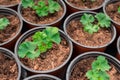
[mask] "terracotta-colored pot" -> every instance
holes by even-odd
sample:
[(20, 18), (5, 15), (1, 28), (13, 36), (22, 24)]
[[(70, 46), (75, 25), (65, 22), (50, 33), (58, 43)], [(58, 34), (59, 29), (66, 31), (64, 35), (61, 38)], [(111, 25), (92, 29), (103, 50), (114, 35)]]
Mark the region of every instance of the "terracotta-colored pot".
[[(72, 19), (73, 21), (73, 19), (81, 17), (83, 14), (84, 13), (97, 14), (95, 12), (89, 11), (78, 11), (80, 12), (76, 12), (67, 17), (65, 21), (63, 26), (64, 30), (64, 31), (70, 40), (73, 42), (74, 46), (75, 53), (73, 54), (76, 56), (80, 53), (91, 51), (97, 51), (104, 52), (107, 46), (109, 46), (114, 40), (116, 36), (116, 30), (114, 26), (112, 24), (111, 27), (109, 29), (111, 30), (112, 34), (112, 39), (110, 40), (111, 41), (106, 44), (102, 46), (93, 47), (91, 46), (86, 46), (81, 44), (77, 42), (73, 39), (72, 39), (68, 33), (67, 32), (67, 26)], [(72, 34), (72, 33), (71, 32), (71, 34)]]
[[(61, 0), (58, 0), (59, 4), (61, 5), (64, 10), (64, 13), (63, 14), (60, 18), (53, 22), (48, 24), (38, 24), (32, 23), (28, 21), (23, 17), (21, 13), (22, 13), (22, 9), (21, 11), (22, 7), (22, 4), (19, 4), (18, 8), (18, 12), (20, 16), (21, 16), (25, 23), (26, 27), (30, 28), (29, 29), (41, 26), (46, 25), (52, 26), (56, 26), (60, 27), (61, 25), (61, 23), (66, 13), (66, 7), (65, 3)], [(32, 17), (32, 16), (31, 15), (31, 17)]]
[(3, 47), (13, 50), (14, 48), (14, 46), (21, 33), (22, 28), (23, 24), (22, 20), (17, 12), (11, 9), (7, 8), (0, 8), (0, 14), (12, 15), (16, 15), (19, 19), (20, 20), (20, 24), (19, 29), (15, 36), (12, 37), (12, 38), (5, 42), (0, 44), (1, 47)]

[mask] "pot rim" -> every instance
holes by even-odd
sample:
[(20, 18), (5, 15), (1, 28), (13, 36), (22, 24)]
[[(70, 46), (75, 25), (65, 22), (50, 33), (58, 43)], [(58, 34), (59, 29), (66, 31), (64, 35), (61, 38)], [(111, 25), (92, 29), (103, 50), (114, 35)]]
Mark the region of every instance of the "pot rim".
[(118, 25), (120, 25), (120, 23), (119, 23), (115, 21), (107, 14), (106, 10), (106, 6), (112, 3), (113, 2), (120, 2), (119, 0), (108, 0), (103, 6), (103, 11), (106, 15), (110, 17), (110, 20), (114, 23)]
[(52, 78), (56, 80), (62, 80), (57, 77), (52, 75), (46, 74), (38, 74), (36, 75), (30, 76), (24, 79), (25, 80), (29, 80), (33, 78), (40, 77), (48, 77)]
[(66, 3), (70, 6), (78, 10), (81, 10), (86, 11), (84, 10), (88, 11), (89, 10), (89, 11), (96, 10), (102, 8), (104, 4), (107, 0), (103, 0), (105, 1), (99, 6), (98, 7), (89, 9), (89, 8), (83, 9), (84, 8), (79, 8), (75, 6), (68, 2), (68, 0), (65, 0)]
[(0, 8), (1, 11), (2, 9), (1, 13), (3, 11), (8, 12), (8, 15), (10, 11), (13, 15), (15, 15), (19, 18), (20, 24), (19, 28), (15, 36), (14, 36), (7, 41), (2, 43), (0, 43), (0, 46), (2, 46), (10, 42), (16, 38), (20, 33), (22, 29), (23, 23), (22, 19), (21, 18), (17, 12), (9, 8)]
[(118, 53), (120, 56), (120, 35), (117, 41), (117, 47)]
[(22, 15), (21, 12), (22, 3), (21, 2), (18, 6), (18, 12), (22, 19), (24, 21), (29, 24), (35, 26), (39, 26), (37, 27), (47, 25), (52, 25), (62, 20), (65, 15), (67, 10), (66, 7), (65, 2), (64, 4), (63, 0), (59, 0), (59, 4), (61, 5), (64, 10), (64, 12), (62, 16), (58, 19), (57, 20), (52, 22), (53, 23), (42, 24), (38, 24), (27, 21)]
[(78, 14), (88, 13), (92, 14), (96, 14), (96, 12), (88, 11), (79, 11), (74, 13), (73, 13), (66, 18), (64, 22), (63, 27), (65, 33), (72, 42), (76, 44), (85, 48), (93, 48), (93, 49), (106, 47), (107, 46), (109, 45), (115, 40), (116, 36), (116, 30), (114, 26), (114, 24), (113, 26), (111, 22), (111, 27), (110, 28), (113, 33), (112, 38), (108, 43), (102, 46), (88, 46), (81, 44), (70, 37), (68, 33), (67, 32), (67, 28), (66, 30), (67, 26), (66, 27), (68, 20), (72, 17), (73, 17)]
[(18, 75), (17, 80), (20, 80), (21, 74), (21, 67), (18, 60), (15, 55), (16, 54), (12, 54), (14, 53), (9, 50), (5, 48), (0, 47), (0, 51), (5, 52), (7, 52), (5, 53), (4, 54), (8, 55), (6, 53), (8, 53), (11, 55), (10, 58), (12, 56), (13, 57), (15, 62), (16, 62), (18, 70)]
[(74, 65), (73, 64), (77, 63), (79, 59), (80, 62), (80, 58), (81, 58), (87, 55), (92, 55), (90, 56), (95, 55), (97, 55), (95, 56), (100, 55), (107, 57), (106, 58), (112, 61), (112, 60), (116, 62), (113, 64), (117, 64), (115, 65), (120, 66), (120, 61), (118, 60), (114, 57), (106, 53), (102, 52), (95, 51), (91, 51), (89, 52), (85, 52), (79, 55), (75, 58), (72, 60), (67, 69), (66, 74), (66, 80), (69, 80), (69, 76), (71, 76), (68, 74), (72, 73), (69, 71), (73, 71), (70, 69), (73, 68)]
[[(24, 65), (19, 59), (18, 55), (17, 54), (18, 46), (20, 42), (20, 41), (24, 40), (21, 38), (23, 38), (29, 33), (33, 31), (35, 31), (46, 28), (47, 27), (51, 27), (49, 26), (41, 26), (43, 27), (38, 27), (31, 29), (26, 32), (17, 40), (14, 50), (14, 52), (17, 57), (19, 61), (21, 66), (27, 70), (35, 73), (50, 73), (56, 71), (60, 69), (67, 64), (70, 59), (72, 55), (73, 50), (73, 46), (72, 43), (62, 30), (59, 29), (60, 34), (61, 33), (68, 43), (70, 48), (69, 55), (65, 61), (59, 66), (53, 69), (44, 71), (36, 70), (34, 70)], [(65, 36), (67, 37), (64, 37)]]

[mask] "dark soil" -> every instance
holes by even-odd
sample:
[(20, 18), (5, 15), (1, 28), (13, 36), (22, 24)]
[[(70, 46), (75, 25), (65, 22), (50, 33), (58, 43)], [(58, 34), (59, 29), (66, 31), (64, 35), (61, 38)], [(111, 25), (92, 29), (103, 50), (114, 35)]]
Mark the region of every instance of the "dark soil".
[(19, 0), (0, 0), (0, 5), (10, 5), (17, 4), (21, 1)]
[(10, 23), (4, 30), (0, 30), (0, 43), (3, 43), (7, 41), (13, 37), (15, 36), (19, 29), (20, 25), (20, 21), (18, 17), (14, 15), (1, 15), (0, 13), (0, 18), (7, 17), (5, 18), (9, 19)]
[(118, 13), (118, 7), (120, 7), (120, 1), (117, 1), (119, 2), (108, 4), (110, 5), (106, 6), (106, 11), (109, 16), (116, 22), (120, 24), (120, 13)]
[[(53, 14), (49, 14), (48, 16), (44, 17), (39, 17), (33, 9), (29, 8), (22, 8), (22, 9), (21, 13), (25, 20), (35, 24), (49, 24), (57, 20), (62, 17), (63, 13), (64, 13), (64, 9), (61, 7), (59, 11)], [(36, 0), (38, 3), (39, 0), (38, 1)]]
[[(92, 57), (90, 57), (85, 59), (84, 59), (78, 62), (74, 67), (70, 77), (70, 80), (88, 80), (86, 76), (85, 75), (87, 71), (91, 69), (91, 66), (92, 62), (96, 59)], [(120, 80), (120, 74), (117, 70), (115, 66), (111, 64), (111, 68), (107, 73), (109, 74), (110, 78), (110, 80)]]
[(78, 8), (85, 9), (89, 9), (96, 8), (103, 4), (104, 0), (97, 0), (94, 2), (89, 1), (91, 0), (87, 0), (84, 2), (81, 0), (67, 0), (69, 3)]
[(18, 74), (18, 68), (16, 63), (15, 60), (8, 57), (4, 55), (2, 55), (4, 54), (0, 52), (0, 80), (17, 80)]
[(70, 36), (70, 37), (76, 41), (77, 42), (83, 45), (88, 46), (102, 46), (106, 44), (111, 40), (112, 36), (112, 34), (110, 30), (101, 28), (98, 32), (93, 34), (89, 34), (89, 33), (84, 31), (83, 29), (83, 25), (81, 23), (79, 19), (74, 19), (76, 20), (72, 20), (67, 26), (67, 32)]
[[(52, 49), (48, 50), (46, 53), (42, 53), (45, 54), (45, 58), (43, 58), (45, 59), (41, 58), (41, 56), (37, 58), (32, 60), (28, 58), (25, 58), (21, 59), (22, 63), (26, 66), (34, 70), (44, 71), (53, 69), (59, 66), (64, 63), (64, 62), (68, 57), (70, 50), (68, 43), (63, 39), (62, 39), (61, 43), (59, 45), (55, 44), (54, 43)], [(31, 39), (28, 39), (30, 38), (26, 39), (27, 41)]]

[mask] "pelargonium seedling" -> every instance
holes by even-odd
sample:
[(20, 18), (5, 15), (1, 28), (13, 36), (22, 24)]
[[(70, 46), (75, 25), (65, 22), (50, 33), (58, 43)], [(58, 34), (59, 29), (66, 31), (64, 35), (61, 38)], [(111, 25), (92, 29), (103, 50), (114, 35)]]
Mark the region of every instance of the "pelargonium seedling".
[(52, 0), (48, 0), (46, 4), (46, 1), (44, 0), (39, 0), (37, 4), (35, 4), (34, 0), (22, 0), (22, 7), (25, 8), (33, 8), (31, 9), (35, 10), (36, 14), (40, 17), (44, 17), (50, 15), (48, 14), (52, 14), (59, 11), (60, 9), (60, 4), (56, 1)]
[(48, 50), (52, 48), (53, 44), (53, 43), (60, 44), (61, 40), (58, 28), (53, 27), (49, 27), (43, 30), (44, 31), (39, 31), (35, 33), (32, 37), (33, 40), (31, 41), (26, 41), (21, 44), (20, 45), (18, 50), (18, 54), (20, 58), (22, 58), (26, 57), (31, 59), (35, 59), (35, 58), (40, 56), (42, 52), (43, 53), (44, 53)]
[(92, 64), (92, 69), (88, 71), (87, 71), (86, 75), (89, 80), (110, 80), (110, 76), (108, 75), (107, 71), (109, 71), (111, 67), (110, 66), (108, 63), (107, 59), (103, 56), (99, 56), (98, 55), (97, 60), (95, 60)]
[(111, 23), (110, 18), (103, 13), (98, 13), (94, 16), (91, 14), (84, 13), (80, 20), (81, 23), (83, 24), (84, 28), (83, 27), (84, 31), (85, 31), (89, 33), (90, 34), (94, 34), (92, 33), (99, 32), (97, 31), (101, 28), (109, 28)]
[(118, 13), (120, 13), (120, 5), (118, 8)]
[(0, 30), (4, 30), (10, 23), (9, 18), (8, 20), (5, 16), (4, 18), (0, 18)]

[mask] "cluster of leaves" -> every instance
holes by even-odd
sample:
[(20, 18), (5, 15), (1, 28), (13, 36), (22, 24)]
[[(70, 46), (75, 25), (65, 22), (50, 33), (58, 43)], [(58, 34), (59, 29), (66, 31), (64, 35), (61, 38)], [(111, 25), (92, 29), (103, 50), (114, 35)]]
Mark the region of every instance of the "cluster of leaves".
[(85, 12), (81, 18), (80, 22), (82, 23), (84, 27), (84, 31), (88, 32), (88, 33), (92, 34), (96, 32), (99, 32), (97, 31), (101, 28), (99, 27), (104, 28), (109, 28), (111, 23), (110, 18), (103, 13), (98, 13), (94, 16), (91, 14), (87, 14)]
[(109, 64), (108, 63), (108, 62), (105, 58), (104, 56), (99, 56), (98, 55), (97, 60), (95, 60), (92, 64), (92, 70), (89, 70), (86, 74), (87, 78), (90, 80), (110, 80), (110, 78), (106, 71), (109, 71), (110, 67), (111, 68)]
[(8, 19), (4, 17), (5, 18), (0, 18), (0, 30), (2, 30), (6, 28), (10, 23)]
[[(90, 0), (88, 1), (94, 2), (97, 0)], [(83, 0), (81, 1), (86, 2), (88, 0)]]
[(120, 5), (118, 8), (118, 13), (120, 13)]
[(58, 28), (53, 27), (49, 27), (43, 30), (44, 31), (39, 31), (35, 33), (32, 37), (33, 41), (28, 41), (24, 42), (21, 44), (20, 45), (18, 50), (18, 54), (20, 58), (22, 58), (26, 57), (32, 59), (33, 59), (40, 56), (41, 53), (43, 53), (52, 48), (53, 43), (60, 44), (61, 40)]
[(52, 14), (60, 10), (60, 4), (57, 2), (53, 0), (48, 0), (48, 4), (47, 5), (45, 0), (41, 0), (36, 4), (35, 5), (34, 0), (22, 0), (22, 4), (23, 8), (28, 8), (29, 7), (36, 11), (36, 14), (40, 17), (48, 16), (48, 14)]

